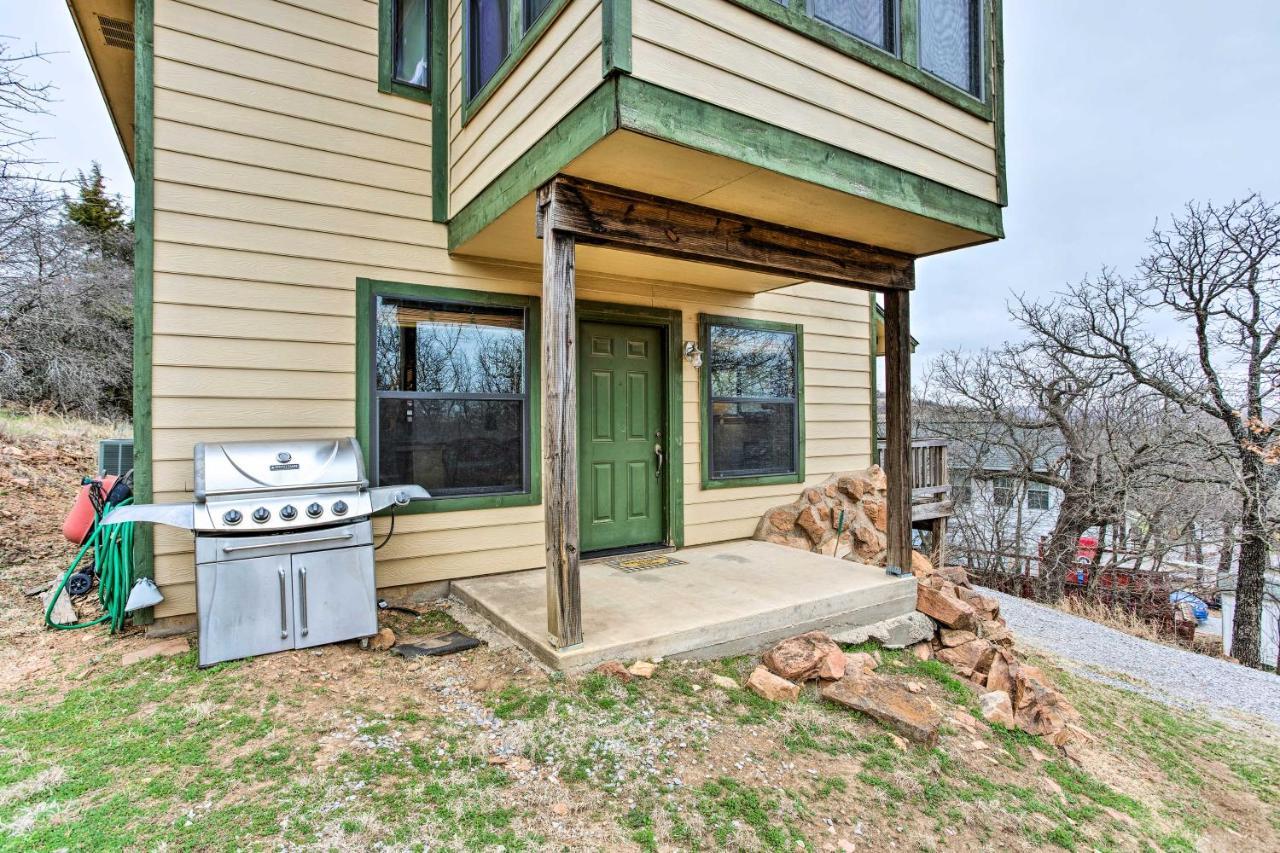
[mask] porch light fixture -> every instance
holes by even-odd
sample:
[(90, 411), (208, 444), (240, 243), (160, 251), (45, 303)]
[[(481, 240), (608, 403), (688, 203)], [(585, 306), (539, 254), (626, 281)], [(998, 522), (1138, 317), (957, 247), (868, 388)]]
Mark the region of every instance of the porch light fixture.
[(689, 362), (695, 369), (701, 368), (703, 361), (703, 352), (694, 341), (685, 341), (683, 353), (685, 360)]

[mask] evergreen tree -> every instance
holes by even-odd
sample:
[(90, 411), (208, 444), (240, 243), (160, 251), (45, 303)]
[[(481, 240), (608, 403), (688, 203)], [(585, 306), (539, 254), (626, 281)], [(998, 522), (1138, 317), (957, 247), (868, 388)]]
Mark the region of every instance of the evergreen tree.
[(77, 179), (78, 197), (65, 199), (67, 219), (85, 230), (90, 240), (103, 255), (118, 254), (122, 235), (131, 229), (131, 223), (126, 222), (124, 209), (118, 197), (108, 194), (100, 165), (94, 161), (88, 174), (80, 172)]

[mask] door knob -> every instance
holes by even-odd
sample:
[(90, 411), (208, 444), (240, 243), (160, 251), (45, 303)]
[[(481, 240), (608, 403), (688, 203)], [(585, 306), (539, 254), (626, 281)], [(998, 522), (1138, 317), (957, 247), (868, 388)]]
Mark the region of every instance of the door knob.
[(664, 462), (664, 454), (663, 449), (660, 443), (655, 443), (654, 447), (654, 451), (657, 457), (657, 466), (655, 472), (655, 478), (660, 478)]

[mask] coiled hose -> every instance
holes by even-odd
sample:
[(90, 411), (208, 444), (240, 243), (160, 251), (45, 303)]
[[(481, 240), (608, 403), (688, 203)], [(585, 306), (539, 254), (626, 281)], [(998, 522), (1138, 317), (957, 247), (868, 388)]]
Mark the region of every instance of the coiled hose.
[[(134, 537), (134, 524), (130, 522), (112, 525), (102, 525), (97, 522), (59, 583), (46, 608), (45, 622), (48, 627), (61, 630), (74, 630), (109, 622), (113, 633), (123, 630), (126, 615), (125, 608), (132, 584), (132, 557)], [(91, 548), (93, 552), (98, 576), (98, 596), (104, 610), (103, 615), (94, 620), (76, 623), (58, 623), (52, 620), (52, 611), (68, 582)], [(98, 521), (114, 508), (131, 504), (133, 498), (128, 498), (117, 504), (106, 504), (97, 515)]]

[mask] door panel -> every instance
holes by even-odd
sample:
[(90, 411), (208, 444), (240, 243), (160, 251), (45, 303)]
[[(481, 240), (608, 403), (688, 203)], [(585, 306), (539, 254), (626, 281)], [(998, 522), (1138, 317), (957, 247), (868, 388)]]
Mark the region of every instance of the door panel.
[(290, 559), (288, 554), (219, 562), (197, 564), (198, 628), (199, 666), (220, 662), (294, 648), (294, 635)]
[(346, 548), (293, 555), (292, 561), (296, 646), (302, 648), (373, 635), (378, 631), (373, 559), (368, 548)]
[(660, 329), (649, 327), (583, 322), (578, 339), (587, 344), (580, 348), (579, 376), (580, 448), (580, 538), (583, 552), (659, 543), (665, 540), (663, 495), (666, 472), (658, 472), (655, 444), (667, 445), (662, 433), (664, 379)]

